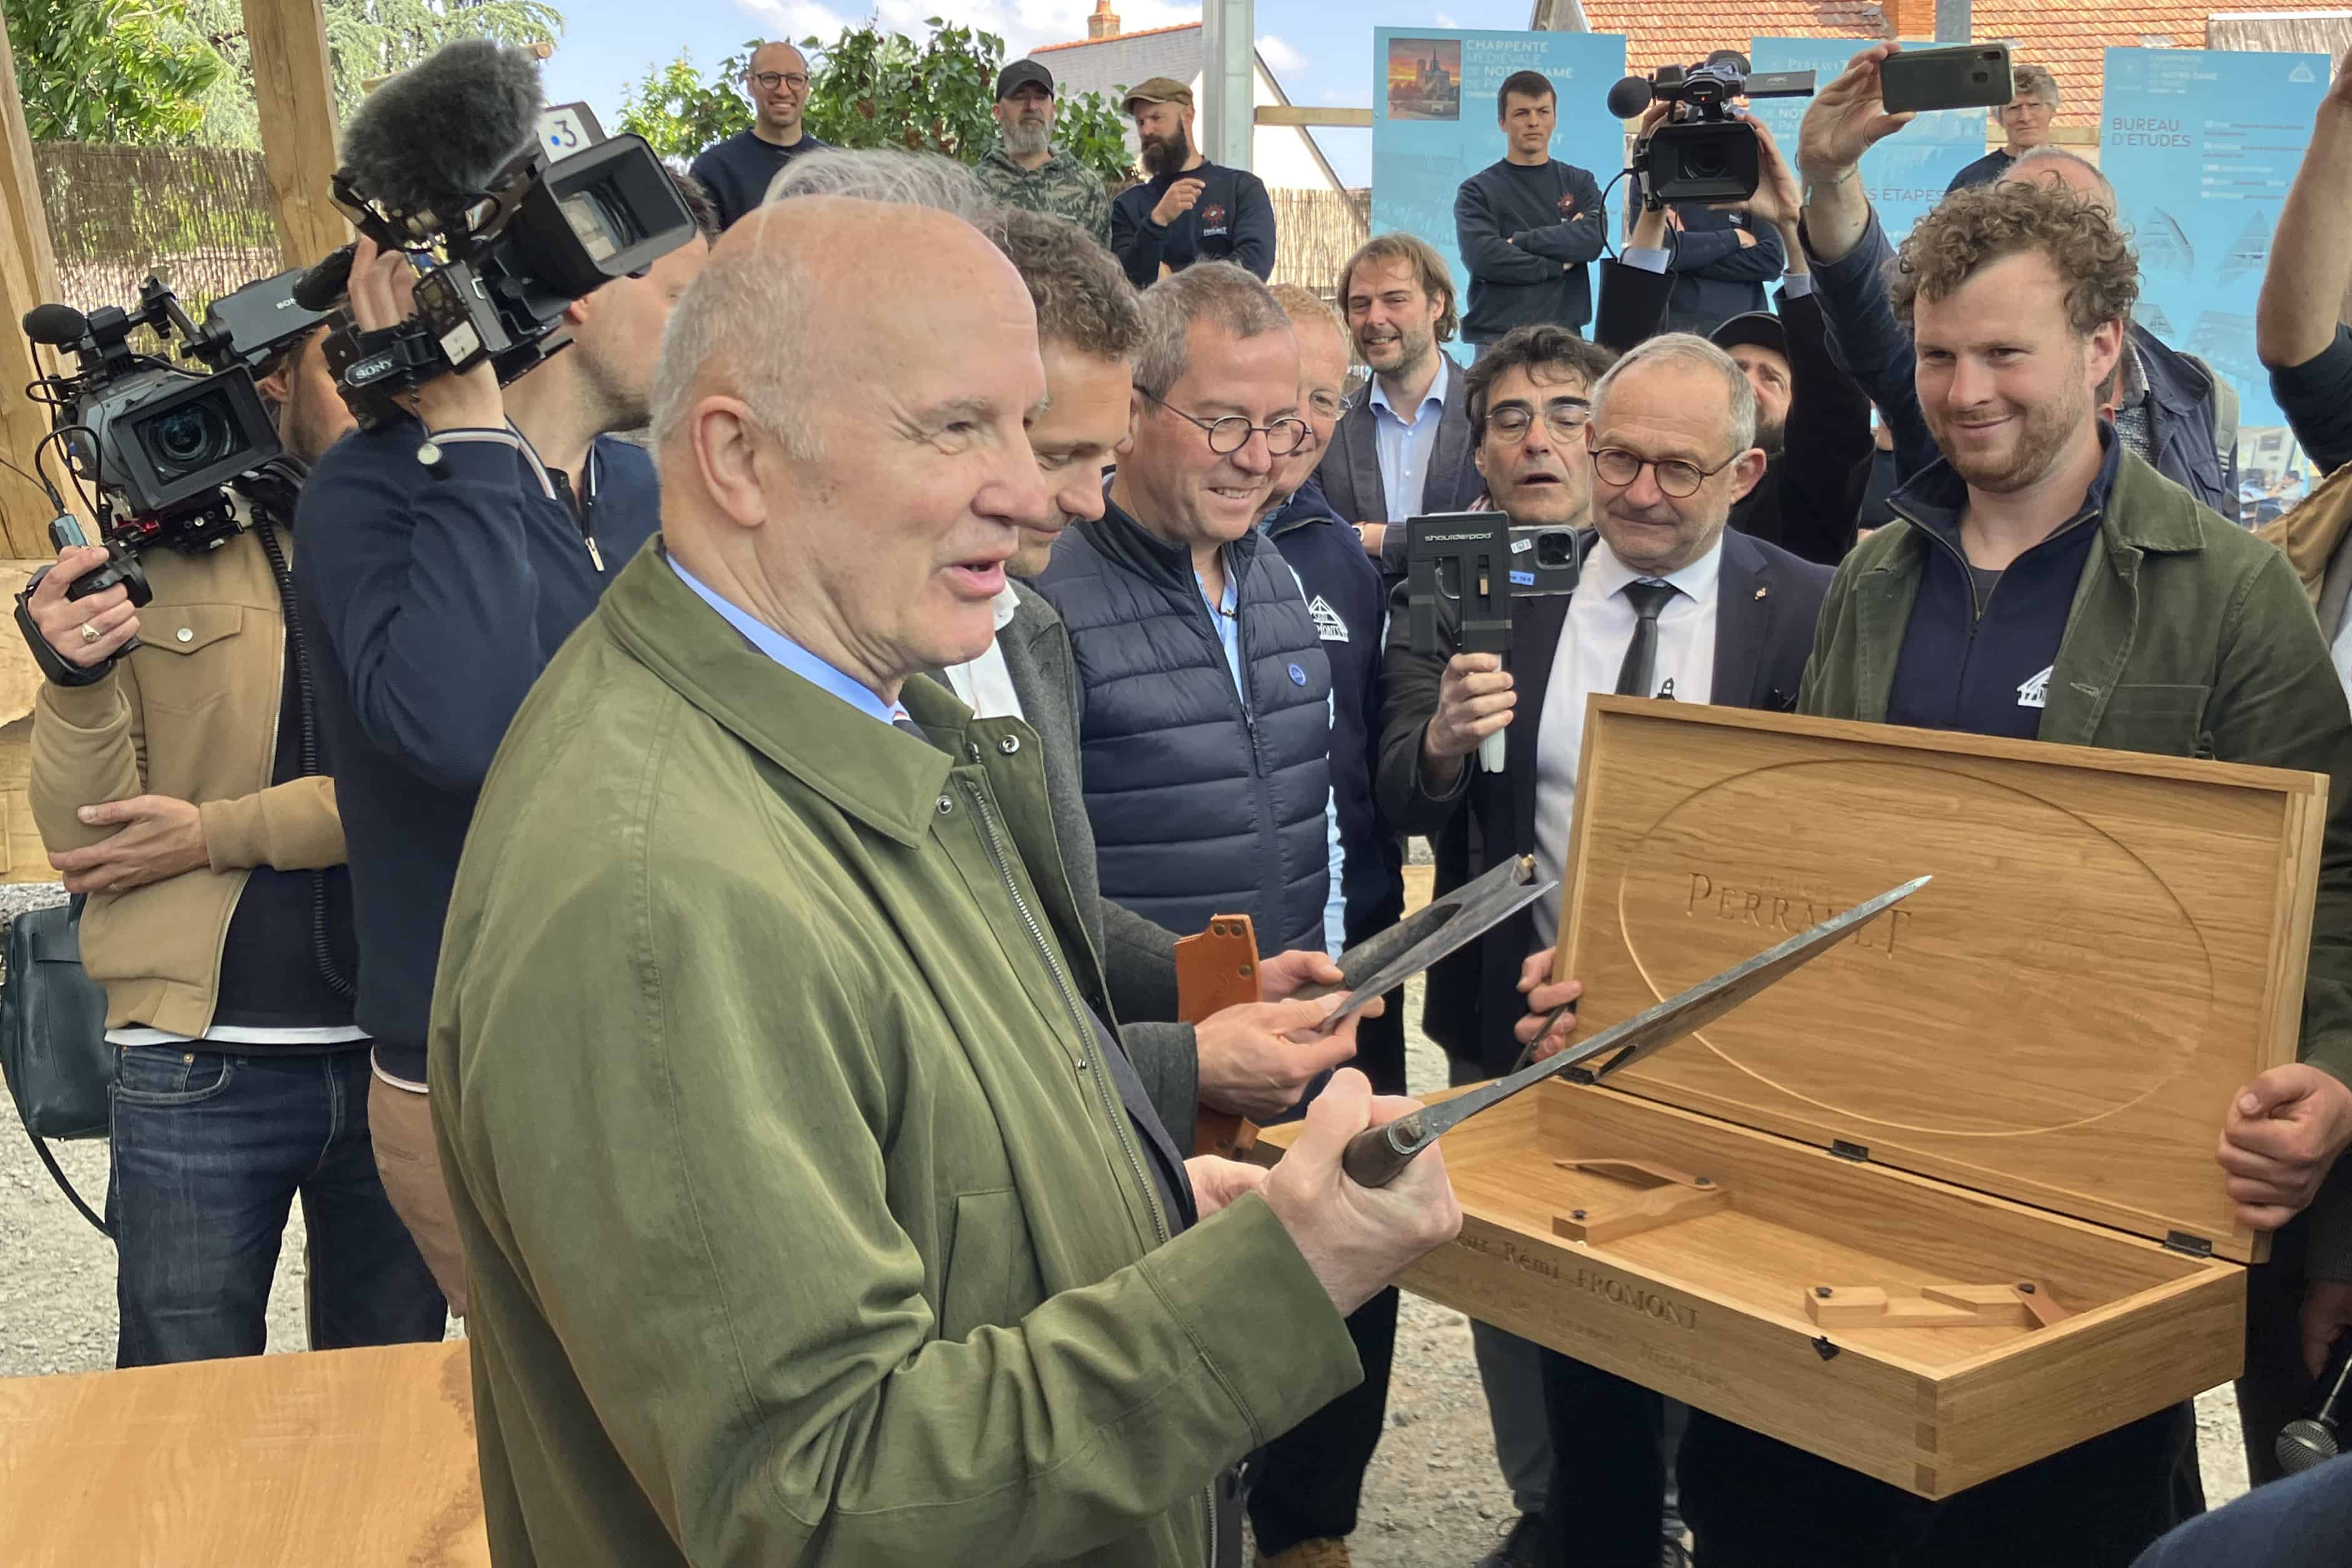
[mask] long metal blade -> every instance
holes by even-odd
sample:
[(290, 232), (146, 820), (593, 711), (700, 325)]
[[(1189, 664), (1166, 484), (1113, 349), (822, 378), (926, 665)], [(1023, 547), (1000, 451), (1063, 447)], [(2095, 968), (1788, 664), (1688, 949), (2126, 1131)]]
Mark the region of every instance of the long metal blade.
[(1923, 876), (1853, 907), (1617, 1025), (1591, 1040), (1483, 1087), (1358, 1134), (1348, 1145), (1342, 1166), (1362, 1186), (1385, 1186), (1418, 1154), (1452, 1128), (1532, 1086), (1606, 1054), (1612, 1058), (1590, 1074), (1595, 1080), (1700, 1029), (1774, 984), (1932, 880)]
[[(1558, 879), (1539, 878), (1533, 857), (1521, 857), (1504, 862), (1395, 925), (1341, 953), (1337, 962), (1345, 977), (1348, 998), (1321, 1026), (1328, 1033), (1355, 1013), (1542, 899), (1558, 892)], [(1329, 994), (1327, 990), (1301, 989), (1300, 1000)]]

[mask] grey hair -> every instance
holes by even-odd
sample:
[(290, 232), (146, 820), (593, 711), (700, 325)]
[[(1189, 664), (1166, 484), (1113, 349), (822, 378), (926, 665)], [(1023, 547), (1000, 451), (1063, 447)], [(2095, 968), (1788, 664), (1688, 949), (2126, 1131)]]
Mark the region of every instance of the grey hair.
[(967, 168), (934, 153), (875, 150), (826, 150), (797, 157), (772, 180), (762, 205), (799, 197), (829, 195), (864, 200), (884, 205), (923, 207), (941, 211), (977, 224), (994, 204)]
[(1197, 321), (1209, 321), (1242, 340), (1292, 330), (1289, 318), (1263, 280), (1232, 262), (1202, 262), (1158, 280), (1141, 295), (1145, 333), (1134, 376), (1135, 385), (1151, 399), (1162, 399), (1188, 371), (1189, 331)]
[(814, 432), (794, 407), (803, 395), (803, 369), (814, 311), (814, 281), (794, 257), (748, 248), (712, 257), (675, 307), (665, 332), (650, 399), (651, 443), (658, 458), (694, 405), (706, 376), (715, 372), (795, 458), (806, 462), (819, 455)]
[(1759, 413), (1754, 390), (1736, 361), (1725, 350), (1703, 337), (1688, 333), (1668, 333), (1648, 339), (1622, 355), (1594, 384), (1590, 395), (1591, 421), (1597, 426), (1603, 417), (1607, 396), (1620, 379), (1643, 364), (1672, 364), (1712, 370), (1725, 384), (1730, 407), (1726, 430), (1735, 455), (1755, 447)]
[(2028, 63), (2015, 66), (2012, 74), (2013, 98), (2029, 98), (2047, 102), (2055, 107), (2063, 105), (2063, 96), (2054, 74), (2047, 68)]
[(2111, 181), (2096, 164), (2074, 153), (2053, 144), (2045, 144), (2029, 149), (2018, 156), (2001, 176), (2003, 182), (2032, 178), (2030, 166), (2039, 164), (2060, 164), (2079, 167), (2089, 172), (2099, 189), (2105, 193), (2111, 211), (2115, 205), (2115, 190)]

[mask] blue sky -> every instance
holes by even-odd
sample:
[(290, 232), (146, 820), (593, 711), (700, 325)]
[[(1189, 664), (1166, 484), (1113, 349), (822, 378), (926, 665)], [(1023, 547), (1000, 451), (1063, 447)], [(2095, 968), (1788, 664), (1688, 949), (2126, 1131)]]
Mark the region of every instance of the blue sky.
[[(939, 16), (998, 33), (1014, 56), (1035, 45), (1083, 38), (1091, 0), (556, 0), (568, 26), (543, 74), (550, 101), (587, 100), (610, 128), (629, 86), (684, 49), (706, 70), (753, 37), (831, 38), (841, 27), (876, 18), (895, 30), (918, 35), (926, 17)], [(1261, 51), (1288, 96), (1297, 103), (1369, 106), (1372, 100), (1371, 31), (1380, 26), (1523, 29), (1533, 9), (1528, 0), (1258, 0), (1255, 19)], [(1345, 183), (1370, 184), (1370, 132), (1318, 131), (1317, 137)], [(1126, 31), (1199, 20), (1200, 6), (1157, 0), (1112, 0)]]

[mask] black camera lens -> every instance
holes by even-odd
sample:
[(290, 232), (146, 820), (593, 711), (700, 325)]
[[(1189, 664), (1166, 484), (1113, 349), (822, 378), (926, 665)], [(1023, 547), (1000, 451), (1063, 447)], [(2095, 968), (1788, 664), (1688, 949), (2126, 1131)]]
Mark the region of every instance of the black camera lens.
[(1726, 149), (1721, 142), (1693, 142), (1683, 149), (1682, 167), (1683, 178), (1695, 181), (1722, 180), (1728, 177), (1729, 168)]
[(146, 424), (142, 434), (153, 462), (165, 479), (215, 466), (232, 456), (239, 447), (235, 427), (216, 396), (207, 396), (168, 409)]

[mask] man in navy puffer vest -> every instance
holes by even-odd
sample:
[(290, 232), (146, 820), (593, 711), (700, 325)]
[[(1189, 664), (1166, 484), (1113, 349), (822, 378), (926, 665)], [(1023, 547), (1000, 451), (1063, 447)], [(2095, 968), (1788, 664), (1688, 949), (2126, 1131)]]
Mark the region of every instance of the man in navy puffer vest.
[(1201, 931), (1215, 913), (1248, 913), (1263, 952), (1341, 945), (1340, 864), (1332, 809), (1328, 664), (1297, 578), (1254, 524), (1267, 499), (1276, 461), (1303, 442), (1297, 350), (1286, 318), (1260, 280), (1231, 263), (1203, 263), (1164, 279), (1142, 295), (1148, 337), (1135, 372), (1131, 444), (1114, 474), (1104, 518), (1067, 530), (1034, 585), (1062, 616), (1070, 635), (1080, 690), (1084, 784), (1103, 896), (1178, 932)]

